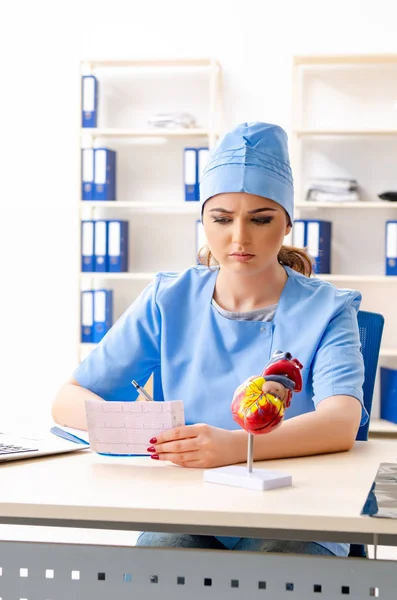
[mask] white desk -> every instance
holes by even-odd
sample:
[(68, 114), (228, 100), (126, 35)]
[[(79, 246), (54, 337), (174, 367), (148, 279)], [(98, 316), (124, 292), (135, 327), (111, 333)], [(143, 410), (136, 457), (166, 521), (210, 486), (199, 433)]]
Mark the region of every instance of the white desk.
[[(363, 517), (360, 513), (380, 462), (394, 462), (397, 457), (396, 441), (373, 440), (358, 443), (350, 453), (267, 462), (260, 466), (289, 471), (293, 476), (293, 487), (265, 492), (258, 492), (202, 482), (202, 471), (185, 469), (144, 458), (120, 458), (102, 457), (89, 452), (4, 464), (0, 468), (0, 523), (131, 530), (143, 530), (268, 537), (283, 539), (333, 540), (397, 545), (397, 520)], [(314, 592), (319, 600), (338, 598), (343, 594), (362, 600), (371, 595), (394, 600), (397, 581), (395, 563), (388, 561), (256, 554), (221, 551), (197, 551), (133, 548), (101, 545), (33, 543), (4, 541), (0, 543), (0, 599), (7, 600), (17, 598), (59, 600), (73, 596), (77, 599), (134, 598), (154, 599), (183, 598), (235, 598), (308, 599)], [(28, 569), (28, 577), (20, 577), (19, 568)], [(71, 571), (79, 571), (80, 579), (72, 579)], [(46, 570), (54, 571), (54, 578), (45, 577)], [(211, 580), (211, 585), (204, 585), (204, 579)]]

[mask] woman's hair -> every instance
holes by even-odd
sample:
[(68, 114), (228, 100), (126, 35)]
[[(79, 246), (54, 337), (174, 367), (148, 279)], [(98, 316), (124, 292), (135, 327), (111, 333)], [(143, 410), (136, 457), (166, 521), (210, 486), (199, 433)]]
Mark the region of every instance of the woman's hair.
[(313, 273), (313, 266), (314, 262), (307, 252), (303, 249), (292, 246), (285, 246), (283, 245), (280, 250), (278, 254), (278, 260), (280, 264), (287, 266), (296, 271), (308, 277), (310, 277)]
[[(305, 250), (292, 246), (285, 246), (283, 245), (278, 254), (278, 259), (279, 263), (292, 269), (308, 277), (310, 277), (313, 273), (313, 261), (312, 259)], [(201, 264), (205, 265), (209, 268), (218, 265), (217, 261), (213, 256), (208, 246), (204, 246), (199, 250), (197, 258)]]

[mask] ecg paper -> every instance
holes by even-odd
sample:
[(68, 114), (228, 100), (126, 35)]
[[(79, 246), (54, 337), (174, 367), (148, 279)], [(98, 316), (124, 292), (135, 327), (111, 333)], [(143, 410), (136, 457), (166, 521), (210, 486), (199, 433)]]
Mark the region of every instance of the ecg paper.
[(87, 420), (89, 442), (92, 450), (99, 453), (124, 455), (122, 454), (148, 455), (147, 449), (150, 445), (149, 440), (153, 437), (157, 437), (159, 433), (185, 424), (183, 401), (148, 401), (120, 402), (116, 401), (102, 402), (87, 399), (85, 404)]

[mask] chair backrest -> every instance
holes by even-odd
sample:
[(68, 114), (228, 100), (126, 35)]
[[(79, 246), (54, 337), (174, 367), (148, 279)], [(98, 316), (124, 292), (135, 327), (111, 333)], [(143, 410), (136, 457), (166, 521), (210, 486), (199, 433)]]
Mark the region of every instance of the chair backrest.
[[(361, 344), (361, 351), (363, 355), (365, 371), (365, 376), (363, 388), (363, 395), (364, 405), (369, 415), (371, 415), (372, 404), (374, 388), (381, 342), (384, 324), (384, 318), (381, 314), (364, 311), (359, 311), (358, 316), (359, 332)], [(361, 544), (350, 544), (349, 557), (358, 558), (367, 558), (367, 550), (365, 546)], [(365, 425), (359, 428), (356, 439), (365, 442), (368, 438), (369, 420)]]
[[(358, 319), (361, 349), (363, 355), (365, 370), (365, 378), (363, 387), (364, 405), (369, 415), (371, 414), (372, 402), (380, 348), (384, 324), (384, 318), (381, 314), (364, 311), (358, 311)], [(159, 401), (164, 400), (161, 378), (161, 371), (159, 366), (155, 371), (153, 377), (153, 390), (154, 398)], [(358, 429), (356, 440), (367, 440), (368, 436), (369, 422)]]
[[(384, 325), (384, 318), (381, 314), (364, 311), (358, 311), (358, 321), (362, 355), (363, 355), (365, 371), (365, 378), (363, 388), (364, 405), (369, 415), (371, 414), (373, 395), (379, 355), (380, 348)], [(359, 440), (368, 440), (369, 420), (366, 424), (359, 428), (356, 439)]]

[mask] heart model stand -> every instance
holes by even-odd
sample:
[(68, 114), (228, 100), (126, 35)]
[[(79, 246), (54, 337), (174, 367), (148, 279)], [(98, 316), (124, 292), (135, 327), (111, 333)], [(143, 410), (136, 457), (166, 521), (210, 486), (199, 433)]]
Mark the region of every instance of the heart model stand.
[(261, 375), (250, 378), (240, 385), (235, 392), (231, 406), (233, 418), (248, 434), (247, 467), (235, 465), (211, 469), (204, 471), (204, 481), (208, 482), (247, 488), (262, 491), (292, 485), (292, 475), (274, 470), (253, 469), (254, 443), (255, 435), (267, 434), (277, 428), (283, 422), (285, 410), (290, 406), (293, 392), (298, 392), (302, 390), (301, 363), (290, 354), (276, 351)]

